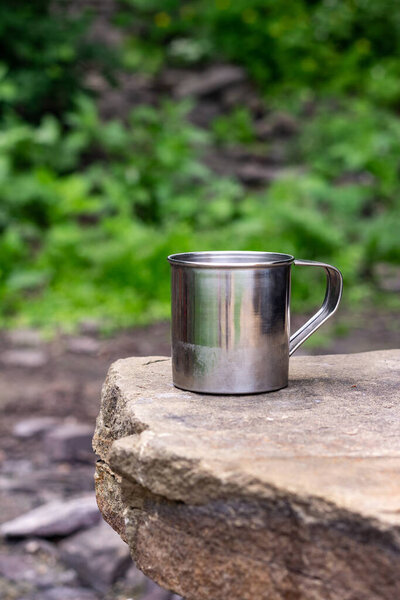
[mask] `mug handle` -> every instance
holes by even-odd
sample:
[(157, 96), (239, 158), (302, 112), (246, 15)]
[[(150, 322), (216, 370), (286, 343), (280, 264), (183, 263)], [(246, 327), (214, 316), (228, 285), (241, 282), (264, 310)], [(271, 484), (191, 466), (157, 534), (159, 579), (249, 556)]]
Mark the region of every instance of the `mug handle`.
[(290, 336), (289, 347), (289, 356), (291, 356), (307, 338), (311, 336), (325, 321), (335, 313), (339, 304), (342, 295), (343, 281), (341, 272), (336, 268), (327, 264), (319, 262), (304, 260), (295, 260), (293, 265), (304, 266), (321, 267), (325, 269), (327, 277), (327, 283), (325, 297), (322, 305), (319, 311), (308, 320), (303, 326)]

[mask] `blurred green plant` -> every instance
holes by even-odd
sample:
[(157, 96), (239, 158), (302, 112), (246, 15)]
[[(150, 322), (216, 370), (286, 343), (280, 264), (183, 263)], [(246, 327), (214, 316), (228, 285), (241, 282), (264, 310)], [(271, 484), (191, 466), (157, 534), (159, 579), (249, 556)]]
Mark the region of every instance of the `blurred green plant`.
[(16, 0), (11, 3), (4, 2), (0, 4), (0, 118), (11, 108), (28, 120), (36, 122), (46, 113), (52, 113), (61, 117), (65, 111), (71, 109), (77, 93), (85, 90), (85, 73), (90, 66), (100, 65), (110, 73), (115, 60), (110, 49), (90, 39), (86, 36), (91, 19), (89, 13), (82, 11), (78, 14), (72, 11), (67, 0), (37, 0), (30, 2), (23, 0)]
[(252, 116), (249, 110), (245, 107), (237, 106), (239, 107), (234, 108), (230, 114), (220, 116), (214, 119), (212, 124), (212, 128), (216, 142), (224, 145), (239, 144), (250, 144), (255, 141), (256, 138), (253, 123)]
[[(389, 201), (397, 186), (388, 163), (375, 157), (374, 147), (381, 139), (394, 166), (399, 133), (389, 119), (383, 133), (383, 117), (369, 116), (367, 105), (357, 103), (349, 108), (347, 127), (354, 121), (353, 111), (361, 111), (357, 135), (346, 134), (346, 124), (342, 122), (344, 151), (329, 140), (334, 115), (321, 112), (303, 133), (298, 148), (316, 167), (305, 174), (277, 180), (266, 192), (249, 194), (235, 181), (218, 177), (201, 164), (200, 158), (210, 142), (210, 135), (189, 124), (185, 117), (190, 105), (165, 103), (158, 109), (143, 105), (132, 112), (126, 125), (118, 121), (101, 122), (93, 101), (81, 96), (74, 111), (67, 116), (68, 129), (64, 131), (55, 117), (46, 116), (38, 126), (28, 125), (14, 115), (0, 134), (0, 265), (1, 323), (35, 324), (49, 327), (73, 325), (88, 314), (113, 327), (147, 322), (169, 316), (169, 267), (165, 259), (168, 253), (198, 249), (236, 249), (285, 251), (300, 257), (334, 262), (344, 271), (348, 299), (358, 302), (370, 297), (372, 288), (365, 283), (366, 266), (380, 260), (397, 260), (400, 250), (398, 229), (384, 225), (398, 220), (398, 207)], [(320, 301), (323, 285), (318, 286), (318, 273), (299, 278), (293, 288), (295, 307), (304, 311)], [(363, 155), (356, 161), (352, 155), (363, 138)], [(380, 183), (375, 188), (367, 182), (379, 173)], [(337, 179), (344, 174), (351, 176), (349, 181)], [(372, 218), (377, 210), (380, 218)]]
[(165, 258), (170, 251), (190, 248), (194, 241), (194, 227), (206, 229), (234, 219), (240, 190), (236, 183), (212, 176), (198, 159), (200, 148), (206, 141), (206, 134), (184, 122), (188, 106), (165, 103), (160, 110), (143, 106), (134, 111), (126, 125), (118, 121), (101, 122), (93, 101), (81, 96), (75, 111), (66, 118), (69, 128), (65, 131), (54, 117), (46, 116), (38, 126), (29, 125), (15, 116), (9, 119), (0, 136), (0, 195), (2, 199), (0, 214), (0, 288), (3, 322), (14, 315), (23, 321), (53, 325), (70, 323), (89, 313), (112, 321), (114, 326), (166, 316), (169, 291), (168, 267)]
[(331, 107), (321, 104), (314, 119), (304, 128), (299, 140), (299, 155), (306, 164), (312, 165), (313, 171), (327, 182), (327, 188), (323, 193), (324, 199), (320, 201), (322, 209), (341, 216), (336, 225), (350, 238), (359, 239), (363, 246), (365, 274), (370, 273), (373, 264), (380, 261), (400, 263), (400, 186), (399, 167), (400, 145), (400, 121), (398, 117), (386, 110), (378, 108), (366, 100), (342, 100)]
[(397, 17), (398, 5), (395, 0), (319, 0), (312, 2), (305, 0), (288, 0), (281, 2), (270, 0), (194, 0), (183, 3), (178, 0), (164, 0), (162, 8), (157, 0), (121, 0), (120, 23), (131, 27), (134, 13), (138, 31), (144, 32), (147, 43), (159, 48), (166, 47), (165, 57), (175, 55), (182, 62), (192, 63), (222, 56), (242, 65), (267, 93), (278, 95), (280, 102), (289, 94), (320, 90), (330, 93), (363, 93), (378, 103), (396, 105), (400, 99), (400, 21)]
[[(306, 259), (326, 260), (341, 268), (345, 277), (345, 300), (354, 306), (379, 298), (374, 283), (374, 266), (382, 262), (400, 264), (400, 215), (399, 192), (400, 120), (394, 110), (400, 99), (399, 21), (392, 1), (356, 0), (276, 3), (269, 0), (226, 0), (181, 2), (165, 0), (161, 11), (156, 0), (126, 0), (116, 19), (130, 33), (123, 38), (120, 66), (153, 74), (165, 65), (191, 66), (221, 57), (242, 64), (274, 103), (296, 106), (302, 128), (290, 144), (293, 160), (302, 165), (301, 174), (283, 177), (263, 191), (250, 193), (232, 178), (221, 178), (203, 165), (202, 156), (212, 144), (253, 144), (255, 136), (251, 113), (241, 106), (215, 120), (209, 133), (195, 128), (186, 117), (190, 104), (168, 102), (136, 108), (126, 120), (101, 121), (94, 101), (85, 94), (85, 69), (102, 56), (84, 35), (89, 21), (52, 9), (48, 0), (30, 3), (19, 0), (10, 7), (0, 7), (1, 56), (0, 85), (0, 325), (31, 324), (47, 327), (72, 327), (89, 314), (108, 327), (127, 326), (169, 316), (169, 268), (165, 256), (178, 251), (238, 249), (284, 251)], [(308, 311), (321, 300), (323, 285), (321, 274), (310, 272), (305, 276), (294, 269), (293, 308)], [(304, 100), (315, 98), (304, 111)], [(104, 61), (113, 60), (104, 52)]]

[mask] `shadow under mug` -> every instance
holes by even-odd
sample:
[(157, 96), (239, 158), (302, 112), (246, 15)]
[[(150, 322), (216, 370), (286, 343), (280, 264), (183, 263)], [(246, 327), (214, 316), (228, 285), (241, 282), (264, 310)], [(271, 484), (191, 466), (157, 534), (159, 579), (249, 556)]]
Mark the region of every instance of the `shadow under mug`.
[[(339, 269), (325, 263), (295, 259), (289, 254), (265, 252), (228, 252), (192, 252), (172, 255), (168, 257), (172, 270), (172, 356), (173, 382), (176, 387), (191, 391), (214, 394), (249, 394), (277, 390), (288, 385), (289, 356), (336, 311), (341, 298), (343, 280)], [(304, 324), (300, 329), (290, 336), (290, 285), (292, 265), (324, 268), (327, 278), (325, 298), (319, 311)]]

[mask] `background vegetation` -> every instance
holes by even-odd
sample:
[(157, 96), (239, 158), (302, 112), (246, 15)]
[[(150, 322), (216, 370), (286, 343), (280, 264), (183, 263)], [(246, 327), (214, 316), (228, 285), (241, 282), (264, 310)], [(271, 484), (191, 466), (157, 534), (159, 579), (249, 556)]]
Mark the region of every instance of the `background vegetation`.
[[(88, 40), (89, 15), (71, 16), (46, 0), (31, 3), (20, 1), (0, 7), (0, 324), (70, 328), (87, 316), (98, 319), (107, 327), (126, 326), (169, 316), (169, 267), (165, 259), (172, 252), (207, 249), (237, 249), (286, 251), (302, 258), (325, 260), (343, 269), (346, 286), (345, 300), (349, 307), (375, 303), (398, 307), (398, 296), (379, 291), (378, 266), (400, 265), (400, 116), (400, 13), (394, 0), (284, 0), (227, 0), (180, 2), (173, 0), (125, 0), (113, 21), (123, 31), (122, 43), (111, 52)], [(161, 97), (156, 106), (138, 106), (127, 119), (100, 120), (94, 96), (86, 89), (86, 72), (94, 66), (107, 76), (125, 69), (154, 75), (168, 66), (198, 68), (221, 60), (243, 65), (270, 110), (286, 110), (301, 126), (290, 142), (289, 155), (302, 168), (295, 174), (282, 176), (267, 188), (250, 191), (233, 178), (219, 177), (203, 164), (202, 157), (212, 145), (255, 145), (252, 116), (245, 105), (220, 118), (207, 130), (197, 128), (186, 118), (191, 104)], [(295, 309), (308, 310), (321, 300), (321, 288), (313, 284), (311, 272), (306, 281), (298, 277), (293, 288)]]

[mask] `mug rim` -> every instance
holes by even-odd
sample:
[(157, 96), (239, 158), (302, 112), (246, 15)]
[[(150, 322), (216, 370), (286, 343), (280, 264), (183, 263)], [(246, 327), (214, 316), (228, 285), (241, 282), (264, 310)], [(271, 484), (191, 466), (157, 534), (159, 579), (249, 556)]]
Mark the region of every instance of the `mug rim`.
[(257, 251), (193, 251), (195, 252), (176, 253), (168, 256), (167, 259), (171, 265), (200, 268), (216, 269), (217, 268), (240, 268), (244, 269), (253, 268), (268, 268), (280, 266), (289, 265), (294, 262), (294, 257), (286, 253)]

